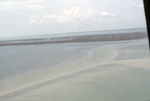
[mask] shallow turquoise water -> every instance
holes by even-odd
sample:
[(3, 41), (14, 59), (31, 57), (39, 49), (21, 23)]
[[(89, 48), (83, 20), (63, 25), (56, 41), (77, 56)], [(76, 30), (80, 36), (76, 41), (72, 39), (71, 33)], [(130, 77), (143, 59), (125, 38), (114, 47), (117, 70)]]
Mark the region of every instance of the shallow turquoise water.
[[(135, 65), (134, 58), (144, 62), (149, 65), (145, 59), (149, 59), (148, 54), (149, 54), (148, 47), (147, 39), (143, 39), (141, 40), (137, 40), (109, 42), (95, 42), (79, 43), (75, 43), (40, 45), (10, 46), (0, 47), (0, 55), (3, 57), (0, 57), (0, 61), (2, 65), (0, 67), (1, 71), (0, 88), (0, 100), (3, 101), (60, 101), (123, 101), (148, 101), (150, 98), (149, 94), (150, 90), (150, 78), (150, 68), (142, 67), (137, 65), (133, 67), (131, 63), (125, 64), (122, 60), (126, 59), (132, 61)], [(120, 54), (125, 54), (118, 60), (114, 59), (119, 55), (117, 50), (120, 50)], [(138, 53), (141, 56), (137, 57)]]
[(49, 67), (50, 66), (53, 68), (54, 65), (57, 65), (67, 61), (70, 61), (77, 58), (81, 58), (82, 57), (88, 53), (88, 50), (103, 46), (108, 43), (73, 43), (67, 44), (67, 43), (65, 44), (54, 44), (36, 45), (32, 45), (14, 46), (8, 46), (0, 47), (0, 80), (7, 77), (16, 75), (27, 72), (40, 69), (41, 68)]

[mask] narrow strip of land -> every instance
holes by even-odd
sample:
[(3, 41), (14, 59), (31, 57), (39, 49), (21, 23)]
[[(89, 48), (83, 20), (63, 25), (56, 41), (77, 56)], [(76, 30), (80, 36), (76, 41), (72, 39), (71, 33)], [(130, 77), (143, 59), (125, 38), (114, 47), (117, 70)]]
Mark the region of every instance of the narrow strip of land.
[(140, 39), (147, 38), (147, 33), (145, 32), (134, 32), (132, 33), (125, 33), (111, 34), (91, 35), (87, 35), (75, 36), (63, 37), (51, 38), (31, 39), (14, 40), (8, 41), (0, 41), (0, 46), (4, 46), (19, 45), (26, 45), (41, 44), (47, 44), (62, 43), (66, 43), (81, 42), (89, 42), (104, 41), (116, 41), (129, 40)]

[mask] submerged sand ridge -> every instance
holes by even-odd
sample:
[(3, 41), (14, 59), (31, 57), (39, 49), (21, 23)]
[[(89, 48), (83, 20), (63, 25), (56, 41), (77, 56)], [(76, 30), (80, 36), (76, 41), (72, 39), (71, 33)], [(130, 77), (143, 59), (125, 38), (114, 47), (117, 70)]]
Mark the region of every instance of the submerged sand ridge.
[(20, 89), (11, 93), (9, 93), (5, 95), (0, 96), (1, 99), (5, 98), (8, 99), (6, 98), (11, 98), (21, 95), (25, 93), (27, 93), (32, 90), (45, 86), (50, 85), (54, 83), (60, 82), (67, 79), (73, 78), (75, 76), (90, 72), (103, 68), (110, 66), (108, 65), (112, 65), (112, 64), (109, 64), (105, 65), (101, 65), (94, 67), (83, 70), (77, 71), (73, 73), (65, 75), (52, 79), (48, 80), (49, 81), (44, 81), (42, 82), (28, 87)]
[[(0, 87), (3, 87), (3, 90), (1, 90), (0, 99), (2, 101), (22, 101), (26, 100), (39, 101), (43, 100), (46, 101), (77, 101), (75, 100), (82, 101), (97, 101), (101, 100), (108, 101), (142, 101), (140, 100), (146, 101), (150, 99), (149, 95), (150, 87), (149, 89), (150, 79), (149, 80), (150, 73), (149, 54), (147, 41), (145, 40), (131, 40), (130, 42), (126, 41), (122, 42), (114, 42), (114, 44), (107, 44), (102, 47), (95, 46), (95, 49), (87, 49), (87, 55), (83, 56), (83, 58), (78, 58), (58, 65), (53, 69), (50, 67), (44, 68), (40, 70), (35, 71), (16, 77), (11, 77), (7, 80), (0, 81)], [(9, 85), (9, 88), (4, 85), (2, 86), (3, 82), (11, 83), (15, 82), (18, 86)], [(19, 78), (23, 79), (22, 84), (20, 84)], [(137, 61), (141, 61), (144, 63), (137, 63)], [(84, 44), (80, 46), (81, 47), (85, 46)], [(89, 42), (85, 44), (90, 44)], [(133, 52), (135, 54), (130, 54)], [(98, 42), (97, 44), (102, 42)]]

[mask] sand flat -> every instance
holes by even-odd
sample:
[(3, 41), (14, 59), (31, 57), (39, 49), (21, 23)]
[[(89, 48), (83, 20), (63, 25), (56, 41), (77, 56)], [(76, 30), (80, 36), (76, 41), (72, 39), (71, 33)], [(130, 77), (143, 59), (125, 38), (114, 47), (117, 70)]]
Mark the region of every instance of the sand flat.
[[(92, 101), (142, 101), (146, 101), (150, 100), (149, 94), (150, 90), (150, 78), (149, 80), (150, 74), (150, 70), (145, 69), (150, 66), (149, 61), (149, 57), (146, 56), (149, 55), (147, 40), (143, 39), (144, 40), (135, 40), (128, 42), (118, 42), (111, 44), (106, 44), (102, 47), (103, 46), (96, 46), (102, 42), (97, 42), (93, 49), (88, 48), (84, 48), (85, 49), (81, 50), (87, 53), (81, 58), (76, 58), (66, 62), (57, 65), (53, 67), (48, 67), (37, 70), (31, 71), (19, 76), (14, 76), (0, 81), (0, 85), (1, 89), (0, 98), (1, 101), (42, 101), (40, 100), (49, 101)], [(132, 55), (133, 52), (140, 54), (140, 56)], [(78, 46), (83, 48), (85, 44)], [(73, 45), (69, 44), (68, 47)], [(121, 55), (125, 53), (127, 55)], [(142, 45), (142, 49), (140, 48)], [(85, 43), (90, 44), (91, 43)], [(94, 43), (91, 44), (94, 45)]]

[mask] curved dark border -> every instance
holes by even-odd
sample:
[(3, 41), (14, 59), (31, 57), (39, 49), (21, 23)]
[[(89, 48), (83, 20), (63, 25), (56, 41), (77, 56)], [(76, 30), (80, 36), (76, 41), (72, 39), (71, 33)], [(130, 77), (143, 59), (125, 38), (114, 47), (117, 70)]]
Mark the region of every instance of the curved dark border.
[(149, 40), (149, 50), (150, 48), (150, 2), (149, 4), (150, 1), (148, 0), (143, 0), (145, 12), (146, 21), (147, 25), (148, 36)]

